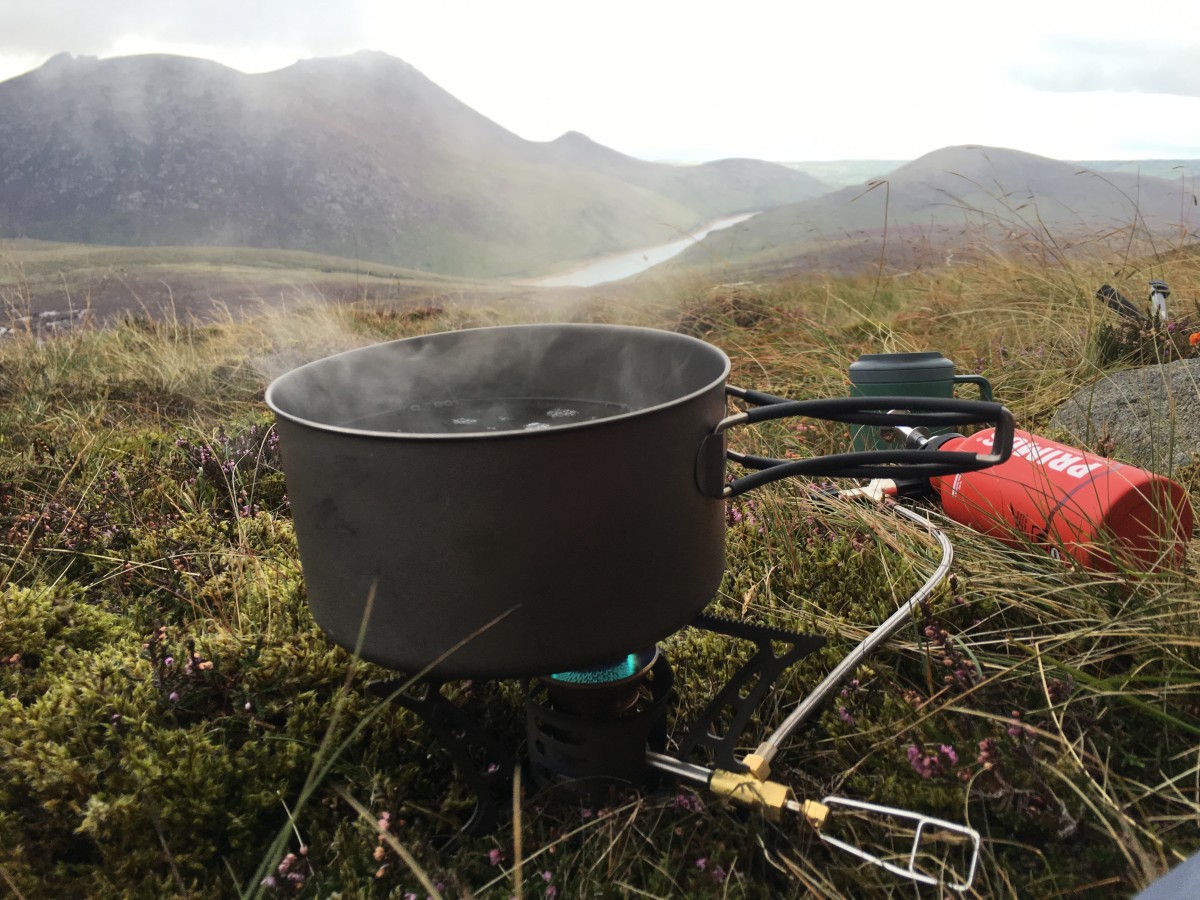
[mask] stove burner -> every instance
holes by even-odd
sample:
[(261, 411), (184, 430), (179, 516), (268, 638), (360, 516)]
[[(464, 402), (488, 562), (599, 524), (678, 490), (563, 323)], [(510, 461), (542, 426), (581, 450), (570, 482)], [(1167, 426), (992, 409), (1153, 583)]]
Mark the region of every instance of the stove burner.
[(660, 655), (657, 647), (629, 654), (622, 660), (585, 669), (556, 674), (540, 679), (549, 695), (551, 707), (561, 712), (577, 715), (605, 718), (621, 715), (635, 706), (643, 689), (643, 684)]
[(638, 653), (630, 653), (623, 659), (615, 663), (607, 663), (583, 669), (554, 674), (550, 677), (553, 681), (577, 685), (587, 685), (608, 684), (638, 677), (651, 667), (658, 653), (657, 647)]
[(619, 672), (623, 677), (613, 681), (564, 682), (559, 675), (540, 679), (531, 687), (526, 704), (527, 748), (531, 776), (537, 784), (592, 804), (601, 804), (614, 789), (645, 786), (651, 777), (646, 762), (646, 749), (661, 751), (666, 745), (666, 708), (675, 680), (667, 658), (654, 649), (630, 655), (622, 663), (585, 670), (593, 676), (600, 672)]

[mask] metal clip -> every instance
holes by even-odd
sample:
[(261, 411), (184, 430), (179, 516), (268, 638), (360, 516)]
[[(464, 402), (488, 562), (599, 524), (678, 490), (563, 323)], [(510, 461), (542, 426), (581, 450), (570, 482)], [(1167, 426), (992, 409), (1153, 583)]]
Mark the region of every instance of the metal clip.
[(823, 799), (822, 804), (828, 807), (844, 807), (916, 822), (916, 828), (907, 866), (902, 866), (871, 854), (861, 848), (829, 835), (818, 829), (818, 835), (822, 840), (859, 858), (882, 868), (894, 874), (923, 884), (936, 885), (941, 883), (939, 879), (916, 870), (916, 863), (923, 833), (926, 828), (936, 829), (960, 835), (971, 842), (971, 858), (965, 880), (945, 886), (957, 892), (964, 892), (971, 887), (977, 869), (981, 838), (978, 832), (967, 826), (946, 821), (908, 810), (903, 810), (846, 798), (830, 796)]

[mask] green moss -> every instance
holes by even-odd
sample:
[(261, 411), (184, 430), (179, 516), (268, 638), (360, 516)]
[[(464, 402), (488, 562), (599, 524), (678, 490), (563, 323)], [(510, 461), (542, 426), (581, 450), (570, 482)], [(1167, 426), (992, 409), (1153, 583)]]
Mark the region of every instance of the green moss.
[(100, 605), (96, 593), (89, 594), (79, 586), (61, 583), (51, 586), (19, 587), (11, 584), (0, 590), (0, 642), (0, 692), (9, 697), (30, 697), (40, 695), (51, 680), (75, 664), (81, 653), (100, 650), (112, 645), (122, 645), (134, 639), (134, 630), (125, 617)]
[[(272, 831), (281, 826), (326, 737), (349, 743), (334, 772), (360, 773), (395, 764), (395, 714), (373, 715), (379, 703), (363, 692), (361, 678), (347, 694), (340, 690), (349, 659), (311, 628), (269, 647), (252, 645), (221, 630), (189, 634), (164, 627), (141, 639), (112, 614), (96, 611), (69, 598), (11, 590), (5, 593), (6, 611), (20, 613), (26, 627), (5, 635), (5, 651), (18, 655), (18, 663), (6, 665), (0, 752), (0, 841), (23, 850), (10, 860), (16, 867), (63, 887), (97, 884), (148, 895), (178, 872), (187, 884), (211, 884), (213, 862), (223, 859), (237, 872), (253, 870)], [(374, 715), (373, 725), (352, 737), (356, 724)], [(338, 726), (331, 732), (333, 708), (339, 708)], [(41, 655), (31, 672), (24, 663)]]

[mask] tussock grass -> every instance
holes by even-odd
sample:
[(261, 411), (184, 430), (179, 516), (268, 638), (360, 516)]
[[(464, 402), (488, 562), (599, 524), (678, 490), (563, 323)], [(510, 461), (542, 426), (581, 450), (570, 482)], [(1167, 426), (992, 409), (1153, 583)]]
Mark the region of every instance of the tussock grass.
[[(688, 331), (724, 348), (734, 362), (733, 383), (801, 398), (845, 395), (848, 365), (863, 351), (940, 349), (964, 371), (982, 371), (1025, 428), (1041, 429), (1058, 402), (1109, 365), (1094, 354), (1094, 337), (1109, 315), (1091, 296), (1106, 281), (1137, 297), (1147, 272), (1086, 263), (1047, 266), (984, 258), (907, 275), (723, 285), (690, 278), (594, 294), (565, 306), (536, 302), (412, 309), (329, 305), (205, 323), (143, 317), (47, 339), (19, 335), (0, 344), (0, 741), (0, 877), (15, 895), (175, 896), (878, 897), (908, 894), (905, 884), (830, 850), (799, 822), (770, 823), (675, 786), (583, 810), (524, 783), (515, 820), (492, 837), (443, 841), (471, 805), (449, 761), (409, 713), (379, 701), (364, 684), (389, 675), (328, 643), (309, 617), (282, 475), (262, 392), (268, 379), (307, 360), (375, 341), (454, 328), (537, 320), (620, 321)], [(970, 823), (984, 834), (985, 856), (975, 897), (1044, 897), (1133, 892), (1200, 847), (1200, 595), (1194, 537), (1183, 571), (1103, 576), (1062, 566), (1032, 547), (1014, 550), (947, 522), (957, 555), (952, 578), (781, 753), (773, 775), (813, 799), (833, 792)], [(882, 508), (816, 499), (806, 484), (780, 484), (732, 504), (727, 573), (713, 611), (825, 635), (829, 644), (785, 675), (743, 737), (750, 751), (853, 645), (904, 601), (937, 564), (937, 547), (923, 530)], [(682, 691), (670, 714), (674, 740), (747, 650), (686, 629), (666, 641)], [(843, 426), (792, 422), (735, 432), (737, 449), (773, 455), (824, 453), (849, 446)], [(520, 684), (455, 685), (452, 695), (504, 736), (521, 734)], [(1182, 298), (1200, 296), (1200, 257), (1179, 252), (1152, 269)], [(903, 836), (863, 831), (872, 852), (898, 852)], [(1200, 475), (1177, 473), (1200, 506)]]

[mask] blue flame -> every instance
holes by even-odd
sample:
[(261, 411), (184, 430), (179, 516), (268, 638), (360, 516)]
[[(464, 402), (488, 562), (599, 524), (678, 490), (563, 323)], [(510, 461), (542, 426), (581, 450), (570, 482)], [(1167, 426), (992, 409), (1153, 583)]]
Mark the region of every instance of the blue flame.
[(560, 682), (583, 685), (597, 685), (620, 681), (633, 677), (643, 670), (647, 664), (646, 653), (630, 653), (624, 659), (614, 663), (609, 663), (584, 669), (553, 674), (551, 678)]

